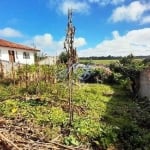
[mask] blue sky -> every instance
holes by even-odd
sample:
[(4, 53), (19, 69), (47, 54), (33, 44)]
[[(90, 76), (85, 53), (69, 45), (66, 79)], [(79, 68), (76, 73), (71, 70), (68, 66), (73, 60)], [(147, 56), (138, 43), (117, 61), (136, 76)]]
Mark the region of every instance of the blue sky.
[(0, 5), (0, 38), (38, 48), (42, 50), (42, 52), (48, 55), (58, 55), (63, 49), (63, 45), (65, 34), (67, 22), (67, 12), (68, 8), (73, 8), (73, 23), (76, 28), (75, 43), (75, 47), (77, 47), (79, 57), (80, 56), (106, 56), (110, 55), (115, 56), (125, 56), (129, 54), (140, 55), (150, 55), (150, 0), (29, 0), (1, 0)]

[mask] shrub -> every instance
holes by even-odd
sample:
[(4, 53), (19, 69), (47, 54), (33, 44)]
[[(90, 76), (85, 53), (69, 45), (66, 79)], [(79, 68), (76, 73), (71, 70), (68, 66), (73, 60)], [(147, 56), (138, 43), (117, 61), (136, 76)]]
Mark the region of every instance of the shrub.
[(93, 146), (93, 148), (95, 147), (99, 147), (97, 148), (101, 147), (103, 149), (107, 149), (110, 145), (115, 144), (118, 140), (118, 136), (117, 138), (118, 132), (118, 128), (110, 126), (102, 125), (101, 128), (101, 132), (99, 133), (100, 134), (91, 139), (91, 142)]
[(112, 72), (111, 72), (109, 68), (103, 67), (99, 67), (101, 68), (92, 69), (94, 70), (89, 71), (89, 77), (85, 77), (85, 80), (83, 77), (83, 81), (87, 83), (103, 83), (107, 82), (108, 78), (110, 77)]
[(139, 79), (140, 71), (144, 69), (144, 63), (140, 61), (136, 61), (133, 56), (134, 55), (130, 55), (126, 57), (124, 57), (121, 59), (120, 59), (118, 63), (111, 64), (110, 67), (111, 70), (116, 73), (120, 73), (123, 77), (125, 82), (129, 79), (130, 81), (132, 94), (134, 97), (138, 95), (137, 94), (139, 90)]
[(124, 125), (121, 129), (118, 137), (121, 142), (124, 149), (127, 150), (136, 149), (144, 147), (144, 142), (142, 138), (142, 132), (136, 125), (132, 124), (128, 124)]

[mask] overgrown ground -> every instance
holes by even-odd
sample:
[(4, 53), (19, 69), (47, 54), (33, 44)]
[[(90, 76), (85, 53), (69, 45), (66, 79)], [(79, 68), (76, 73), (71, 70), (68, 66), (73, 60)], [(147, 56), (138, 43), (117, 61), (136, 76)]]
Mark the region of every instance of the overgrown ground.
[(74, 86), (73, 93), (74, 120), (72, 126), (68, 126), (69, 117), (68, 112), (69, 112), (68, 101), (68, 91), (66, 83), (48, 84), (41, 82), (39, 84), (42, 90), (40, 94), (36, 96), (34, 92), (29, 94), (25, 91), (34, 91), (35, 87), (32, 85), (28, 85), (28, 90), (18, 86), (8, 85), (10, 86), (2, 85), (0, 87), (0, 132), (2, 135), (0, 142), (4, 149), (10, 149), (12, 145), (8, 140), (8, 147), (6, 146), (5, 139), (10, 140), (15, 144), (16, 148), (29, 149), (39, 149), (43, 150), (50, 149), (96, 149), (100, 150), (104, 149), (115, 150), (150, 150), (150, 108), (149, 100), (133, 101), (122, 87), (118, 86), (113, 86), (101, 84), (82, 84)]

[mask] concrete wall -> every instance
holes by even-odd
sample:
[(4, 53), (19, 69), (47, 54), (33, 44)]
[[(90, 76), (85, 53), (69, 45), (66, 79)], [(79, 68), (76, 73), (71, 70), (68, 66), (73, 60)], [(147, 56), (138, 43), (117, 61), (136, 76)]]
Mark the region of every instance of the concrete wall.
[(150, 98), (150, 67), (141, 72), (140, 77), (140, 96), (145, 97), (145, 96), (149, 98)]
[(13, 64), (7, 61), (0, 61), (0, 74), (3, 72), (4, 75), (8, 75), (7, 74), (11, 73), (13, 67), (14, 70), (18, 68), (19, 66), (23, 66), (22, 65), (17, 63), (13, 63)]
[(48, 57), (38, 62), (39, 65), (55, 65), (57, 63), (58, 57), (56, 56), (48, 56)]

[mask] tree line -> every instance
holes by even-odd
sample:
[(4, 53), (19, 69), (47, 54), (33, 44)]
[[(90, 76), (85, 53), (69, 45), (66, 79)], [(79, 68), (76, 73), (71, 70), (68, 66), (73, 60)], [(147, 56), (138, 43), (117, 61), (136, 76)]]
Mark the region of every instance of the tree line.
[[(96, 60), (109, 60), (107, 59), (111, 60), (116, 59), (121, 59), (124, 57), (122, 56), (113, 56), (110, 55), (106, 56), (97, 56), (83, 57), (79, 57), (80, 60), (90, 59), (89, 60), (91, 59)], [(150, 58), (150, 56), (134, 56), (135, 59), (146, 59)]]

